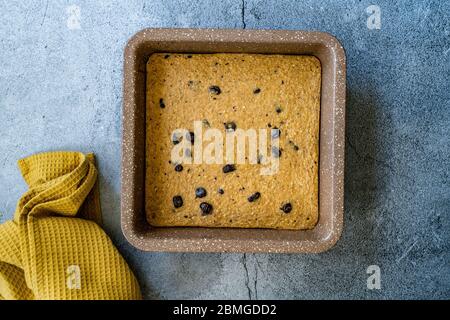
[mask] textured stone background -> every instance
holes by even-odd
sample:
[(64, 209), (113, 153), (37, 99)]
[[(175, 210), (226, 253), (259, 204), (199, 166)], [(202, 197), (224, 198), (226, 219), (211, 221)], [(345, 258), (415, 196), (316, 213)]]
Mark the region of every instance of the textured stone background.
[[(249, 298), (253, 299), (332, 298), (450, 298), (450, 1), (362, 1), (277, 1), (273, 0), (215, 1), (197, 0), (113, 1), (3, 1), (0, 5), (0, 201), (1, 222), (12, 217), (16, 200), (26, 189), (15, 164), (17, 159), (40, 151), (70, 149), (96, 152), (99, 161), (102, 202), (107, 231), (135, 271), (147, 298)], [(119, 209), (122, 78), (122, 52), (127, 39), (143, 27), (190, 27), (295, 29), (328, 31), (338, 37), (346, 49), (348, 61), (348, 83), (345, 209), (345, 226), (342, 238), (332, 250), (319, 255), (187, 254), (143, 253), (131, 247), (121, 234)], [(381, 267), (381, 290), (366, 289), (367, 267), (373, 263)], [(381, 30), (368, 30), (366, 7), (376, 3), (381, 9)], [(73, 20), (71, 5), (78, 5), (80, 15)]]

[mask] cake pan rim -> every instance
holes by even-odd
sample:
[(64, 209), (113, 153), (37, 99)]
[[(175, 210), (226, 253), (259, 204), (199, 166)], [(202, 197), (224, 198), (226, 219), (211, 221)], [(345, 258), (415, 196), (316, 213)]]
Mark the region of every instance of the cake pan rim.
[[(315, 250), (305, 249), (305, 240), (291, 240), (299, 245), (286, 248), (279, 243), (279, 247), (272, 250), (250, 250), (244, 245), (235, 246), (219, 249), (215, 247), (210, 250), (202, 250), (198, 244), (197, 248), (191, 247), (187, 250), (178, 250), (172, 247), (160, 247), (156, 242), (169, 243), (164, 239), (152, 240), (153, 244), (147, 242), (151, 240), (145, 238), (149, 226), (136, 228), (136, 219), (146, 221), (146, 219), (139, 219), (136, 212), (127, 212), (130, 208), (130, 199), (126, 199), (129, 192), (140, 187), (127, 185), (128, 181), (124, 181), (124, 171), (134, 165), (127, 162), (130, 156), (127, 152), (128, 143), (123, 139), (122, 146), (122, 168), (121, 219), (121, 226), (126, 239), (134, 246), (142, 250), (149, 251), (205, 252), (321, 252), (329, 249), (339, 240), (343, 227), (343, 193), (344, 177), (343, 173), (344, 167), (343, 162), (345, 138), (341, 133), (339, 140), (333, 143), (341, 142), (340, 150), (342, 160), (337, 169), (342, 173), (337, 176), (339, 185), (332, 186), (338, 189), (333, 195), (337, 192), (341, 193), (338, 200), (332, 201), (335, 208), (333, 212), (333, 225), (326, 237), (314, 241)], [(127, 43), (124, 53), (124, 78), (123, 125), (123, 137), (127, 134), (124, 130), (128, 127), (125, 123), (128, 116), (124, 113), (130, 109), (126, 107), (126, 83), (130, 75), (129, 54), (136, 54), (136, 47), (142, 44), (149, 34), (162, 36), (166, 33), (174, 34), (180, 31), (184, 34), (207, 33), (218, 33), (222, 35), (226, 33), (237, 33), (241, 35), (248, 35), (252, 33), (276, 36), (290, 34), (290, 39), (294, 35), (303, 36), (307, 39), (311, 37), (321, 40), (314, 43), (328, 43), (335, 51), (335, 57), (340, 59), (340, 65), (336, 63), (341, 72), (340, 89), (336, 88), (334, 94), (341, 95), (335, 99), (341, 99), (341, 105), (337, 106), (337, 100), (333, 110), (340, 106), (341, 117), (339, 125), (341, 132), (345, 129), (345, 52), (339, 41), (331, 34), (319, 31), (281, 30), (264, 30), (214, 29), (182, 29), (148, 28), (135, 33)], [(235, 239), (233, 240), (219, 240), (225, 242), (236, 242), (248, 241)], [(220, 37), (216, 36), (208, 36), (213, 40)], [(209, 243), (214, 243), (218, 240), (213, 241), (209, 238)], [(273, 230), (277, 232), (284, 232), (281, 230)]]

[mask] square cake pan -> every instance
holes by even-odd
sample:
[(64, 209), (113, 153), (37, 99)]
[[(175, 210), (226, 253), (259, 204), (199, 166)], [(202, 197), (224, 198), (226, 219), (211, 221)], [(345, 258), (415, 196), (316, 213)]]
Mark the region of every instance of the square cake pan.
[[(334, 245), (339, 238), (343, 227), (345, 102), (346, 82), (346, 71), (345, 52), (337, 39), (327, 33), (300, 31), (267, 30), (207, 29), (145, 29), (133, 36), (126, 45), (124, 56), (124, 85), (121, 196), (121, 224), (124, 235), (132, 245), (144, 251), (189, 252), (313, 253), (325, 251)], [(319, 163), (319, 221), (314, 229), (305, 231), (258, 229), (180, 227), (150, 227), (145, 216), (145, 173), (146, 159), (145, 154), (146, 132), (146, 63), (150, 55), (155, 52), (216, 53), (247, 53), (313, 55), (320, 60), (322, 68)]]

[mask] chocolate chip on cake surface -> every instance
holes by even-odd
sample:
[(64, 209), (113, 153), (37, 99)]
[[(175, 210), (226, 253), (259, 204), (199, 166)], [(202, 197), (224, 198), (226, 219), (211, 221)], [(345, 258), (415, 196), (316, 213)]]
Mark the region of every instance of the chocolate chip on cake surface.
[(192, 58), (192, 56), (193, 55), (189, 54), (188, 53), (187, 58)]
[(165, 107), (165, 103), (163, 98), (160, 98), (159, 100), (159, 104), (160, 108), (164, 109)]
[(219, 95), (221, 92), (221, 90), (219, 86), (215, 85), (211, 85), (208, 90), (209, 90), (210, 93), (214, 95)]
[(261, 91), (261, 89), (259, 88), (255, 88), (253, 91), (254, 94), (259, 94)]
[(235, 131), (237, 127), (236, 123), (232, 121), (225, 123), (224, 124), (226, 131)]
[(219, 188), (218, 191), (219, 194), (223, 195), (224, 194), (224, 190), (221, 188)]
[(299, 149), (299, 148), (293, 141), (289, 140), (288, 143), (292, 146), (295, 151), (298, 151)]
[(257, 164), (260, 164), (264, 162), (264, 156), (262, 154), (258, 154), (257, 159)]
[(177, 164), (174, 168), (176, 172), (181, 172), (183, 170), (183, 166), (181, 164)]
[(207, 215), (211, 214), (213, 209), (212, 205), (206, 202), (202, 202), (200, 205), (200, 208), (202, 212), (202, 215)]
[(207, 193), (206, 189), (202, 187), (198, 187), (197, 189), (196, 187), (195, 194), (196, 198), (202, 198), (206, 196), (207, 194)]
[(170, 57), (170, 54), (165, 54), (167, 55), (164, 55), (165, 60), (166, 59)]
[(210, 127), (210, 124), (208, 120), (207, 119), (203, 119), (202, 122), (203, 125), (208, 128)]
[(291, 203), (286, 203), (282, 205), (280, 209), (285, 213), (290, 213), (292, 211), (292, 207)]
[(191, 142), (191, 144), (194, 144), (195, 136), (194, 132), (190, 131), (192, 132), (187, 133), (186, 138), (189, 139), (187, 140)]
[(279, 106), (277, 106), (275, 110), (277, 113), (281, 113), (282, 112), (282, 108)]
[(234, 164), (228, 164), (224, 166), (223, 169), (223, 173), (228, 173), (232, 172), (236, 170), (236, 168)]
[(273, 146), (272, 147), (272, 155), (276, 158), (282, 157), (281, 156), (282, 152), (280, 148)]
[(281, 131), (279, 128), (275, 127), (271, 130), (271, 137), (275, 139), (280, 137)]
[(256, 192), (254, 193), (248, 197), (248, 201), (251, 202), (253, 202), (260, 198), (261, 195), (260, 192)]
[(174, 196), (172, 200), (173, 200), (173, 204), (175, 208), (180, 208), (183, 204), (183, 200), (181, 196), (179, 195), (175, 195), (177, 196)]
[(181, 142), (182, 140), (182, 136), (180, 136), (176, 133), (173, 133), (172, 137), (171, 138), (173, 144), (175, 145)]

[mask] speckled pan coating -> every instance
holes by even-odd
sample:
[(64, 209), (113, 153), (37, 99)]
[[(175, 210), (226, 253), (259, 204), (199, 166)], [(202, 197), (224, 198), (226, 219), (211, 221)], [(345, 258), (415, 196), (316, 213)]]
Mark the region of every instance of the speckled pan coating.
[[(139, 32), (131, 38), (125, 49), (124, 64), (124, 94), (123, 117), (121, 220), (124, 235), (135, 247), (147, 251), (197, 252), (265, 252), (277, 253), (288, 252), (292, 253), (321, 252), (333, 246), (340, 237), (343, 219), (345, 119), (345, 53), (339, 42), (332, 36), (326, 33), (318, 32), (269, 30), (169, 29), (146, 29)], [(146, 222), (144, 206), (146, 119), (145, 115), (146, 73), (146, 63), (152, 52), (184, 52), (197, 53), (230, 52), (292, 54), (315, 55), (322, 63), (322, 80), (319, 161), (319, 221), (314, 229), (305, 231), (253, 229), (205, 228), (153, 228)]]

